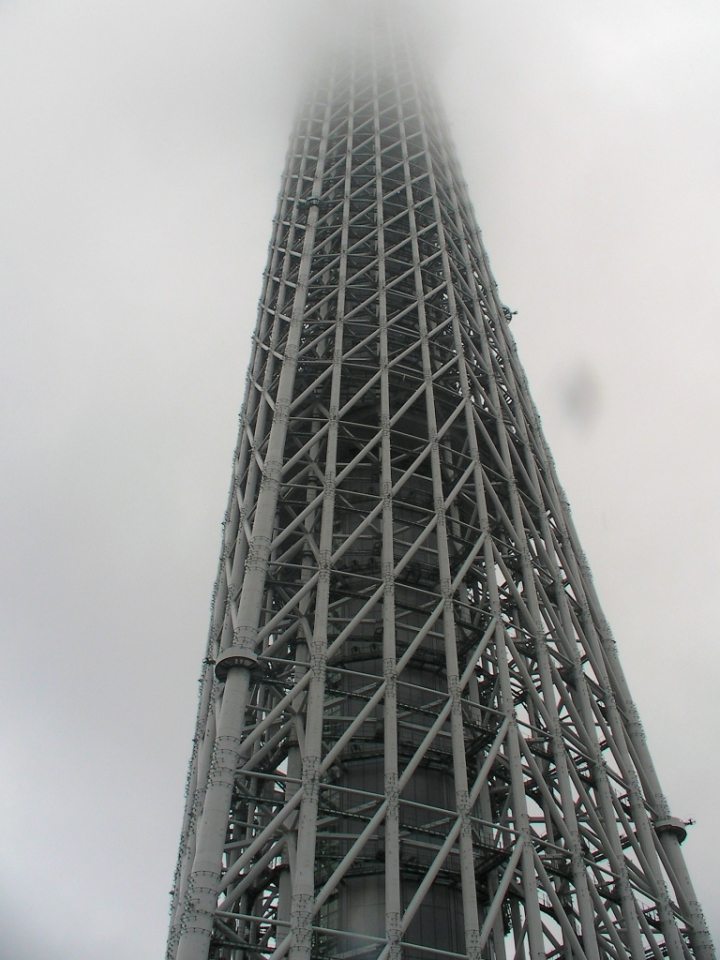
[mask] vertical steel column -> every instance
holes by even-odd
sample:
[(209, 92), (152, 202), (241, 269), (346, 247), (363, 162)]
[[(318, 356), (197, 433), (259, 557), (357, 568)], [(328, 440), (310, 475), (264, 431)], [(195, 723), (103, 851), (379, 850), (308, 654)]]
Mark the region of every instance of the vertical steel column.
[[(311, 268), (315, 225), (319, 216), (316, 204), (309, 209), (298, 282), (277, 395), (275, 409), (254, 520), (231, 650), (224, 652), (228, 666), (219, 714), (210, 778), (205, 795), (194, 861), (188, 884), (188, 901), (185, 908), (177, 954), (178, 960), (206, 960), (219, 890), (222, 859), (235, 774), (239, 757), (252, 664), (257, 662), (256, 641), (280, 481), (306, 293)], [(312, 195), (317, 196), (322, 184), (324, 155), (330, 107), (328, 102)]]
[[(648, 747), (646, 738), (637, 708), (631, 696), (610, 628), (600, 609), (591, 575), (588, 579), (588, 599), (602, 618), (604, 640), (603, 649), (622, 700), (625, 714), (630, 718), (627, 727), (639, 768), (644, 778), (649, 802), (654, 809), (656, 817), (654, 827), (673, 873), (672, 881), (678, 895), (686, 905), (690, 922), (689, 937), (698, 960), (715, 960), (715, 951), (705, 917), (691, 881), (680, 846), (685, 835), (684, 831), (673, 817), (667, 800), (662, 790)], [(580, 548), (574, 526), (571, 521), (571, 536)]]
[[(490, 596), (491, 610), (496, 621), (496, 646), (502, 693), (501, 704), (512, 728), (507, 739), (512, 782), (513, 805), (519, 841), (524, 846), (522, 863), (526, 918), (524, 928), (530, 937), (530, 956), (535, 960), (545, 956), (542, 944), (542, 926), (538, 906), (537, 883), (530, 848), (530, 830), (520, 755), (516, 741), (517, 729), (512, 695), (506, 661), (504, 632), (501, 623), (501, 606), (495, 577), (490, 575), (487, 584)], [(464, 400), (466, 424), (472, 461), (476, 501), (484, 539), (483, 551), (486, 571), (494, 570), (494, 560), (481, 459), (477, 438), (471, 391), (465, 364), (461, 362), (459, 368), (461, 388)], [(448, 253), (443, 242), (443, 270), (447, 281), (455, 347), (459, 357), (464, 360), (464, 348), (452, 281)], [(471, 280), (470, 287), (475, 321), (482, 326), (482, 315), (475, 283)], [(430, 171), (437, 220), (442, 227), (432, 165)], [(516, 928), (516, 960), (522, 960), (522, 937)], [(462, 251), (469, 267), (470, 257), (466, 241), (460, 229)], [(459, 208), (455, 201), (453, 207), (458, 228)], [(496, 407), (497, 403), (496, 389), (491, 383)], [(444, 160), (448, 161), (447, 152), (443, 143)], [(424, 132), (425, 147), (427, 151), (427, 136)], [(486, 364), (490, 365), (489, 357), (485, 356)], [(453, 190), (451, 199), (456, 200)]]
[[(615, 715), (617, 721), (612, 725), (615, 733), (614, 741), (628, 781), (630, 802), (633, 809), (633, 816), (638, 832), (638, 839), (642, 848), (655, 888), (655, 895), (662, 927), (671, 960), (679, 960), (683, 954), (680, 938), (665, 883), (659, 869), (659, 865), (653, 845), (652, 828), (646, 813), (643, 801), (643, 794), (633, 761), (627, 748), (629, 733), (628, 725), (621, 722), (614, 706), (613, 699), (608, 705), (608, 710), (611, 716)], [(519, 384), (514, 379), (514, 367), (518, 367), (514, 345), (509, 343), (509, 334), (503, 321), (498, 316), (498, 325), (507, 344), (506, 349), (509, 376), (513, 385), (520, 395), (526, 394), (524, 382)], [(583, 579), (583, 586), (587, 589), (592, 583), (591, 577), (586, 575)], [(609, 688), (611, 683), (605, 667), (605, 678)], [(603, 666), (606, 662), (607, 652), (603, 648)], [(524, 404), (527, 410), (531, 409), (529, 400)]]
[[(507, 741), (513, 798), (513, 810), (519, 842), (523, 844), (522, 865), (526, 922), (531, 960), (544, 960), (542, 924), (538, 904), (537, 882), (531, 847), (531, 837), (520, 754), (517, 743), (517, 730), (505, 648), (505, 638), (500, 616), (501, 606), (495, 578), (490, 572), (496, 569), (484, 490), (484, 483), (480, 469), (481, 461), (477, 446), (474, 418), (468, 410), (468, 433), (473, 451), (478, 510), (485, 539), (484, 546), (485, 567), (488, 572), (487, 584), (493, 616), (497, 617), (496, 638), (497, 661), (501, 684), (501, 703), (511, 726)], [(495, 408), (499, 409), (496, 383), (491, 380), (490, 389)], [(488, 369), (492, 366), (487, 350), (487, 343), (483, 341), (484, 358)], [(478, 322), (482, 324), (482, 315), (479, 311)], [(511, 476), (506, 457), (505, 466)], [(463, 370), (463, 379), (467, 385), (467, 380)], [(425, 144), (429, 154), (426, 137)], [(452, 298), (452, 286), (449, 290)]]
[(455, 628), (452, 583), (447, 537), (444, 494), (438, 445), (438, 430), (433, 389), (433, 371), (428, 341), (428, 328), (425, 305), (413, 192), (412, 177), (410, 172), (404, 116), (400, 112), (400, 132), (402, 147), (420, 337), (421, 341), (422, 370), (425, 382), (425, 397), (435, 515), (437, 520), (437, 541), (440, 587), (443, 600), (443, 625), (448, 689), (451, 699), (451, 729), (457, 814), (462, 819), (459, 840), (466, 953), (469, 960), (479, 960), (479, 942), (480, 932), (474, 869), (474, 861), (468, 799), (469, 795), (459, 683), (459, 669)]
[[(322, 511), (314, 626), (310, 649), (310, 667), (312, 675), (308, 689), (305, 730), (305, 753), (302, 759), (302, 799), (299, 813), (296, 864), (292, 898), (291, 919), (292, 944), (290, 954), (292, 960), (310, 960), (312, 941), (312, 923), (315, 891), (314, 872), (317, 812), (319, 795), (328, 636), (327, 631), (333, 527), (339, 403), (342, 368), (342, 314), (338, 314), (337, 338), (333, 361), (331, 408), (329, 416)], [(332, 102), (331, 93), (328, 97), (320, 151), (323, 159), (326, 151)], [(313, 197), (321, 197), (324, 167), (319, 159), (317, 176), (313, 188)], [(311, 208), (316, 222), (319, 209), (317, 204)], [(345, 288), (341, 281), (339, 298)], [(308, 246), (308, 258), (313, 249)], [(343, 229), (347, 226), (344, 216)]]
[(402, 953), (400, 942), (402, 934), (401, 923), (400, 820), (398, 780), (397, 664), (395, 625), (394, 541), (392, 462), (390, 416), (389, 355), (388, 346), (384, 214), (383, 158), (380, 125), (377, 50), (373, 50), (375, 179), (378, 269), (378, 302), (380, 389), (381, 459), (382, 534), (381, 559), (384, 589), (382, 603), (383, 627), (383, 673), (385, 684), (383, 708), (384, 758), (384, 790), (386, 798), (384, 859), (385, 867), (385, 925), (389, 946), (388, 960), (400, 960)]
[[(232, 578), (227, 569), (227, 553), (234, 541), (245, 546), (244, 527), (247, 511), (241, 500), (236, 480), (248, 463), (250, 451), (247, 425), (259, 403), (251, 385), (266, 366), (266, 372), (271, 365), (265, 362), (264, 354), (259, 345), (267, 335), (269, 317), (264, 305), (272, 277), (277, 269), (280, 255), (278, 239), (289, 186), (291, 158), (288, 154), (282, 178), (278, 208), (274, 219), (270, 246), (271, 258), (265, 271), (258, 310), (257, 330), (253, 337), (253, 344), (246, 379), (245, 397), (241, 414), (239, 434), (233, 461), (233, 475), (223, 527), (223, 547), (212, 597), (210, 630), (200, 683), (199, 705), (188, 777), (186, 802), (178, 861), (172, 897), (170, 931), (168, 943), (168, 960), (174, 960), (180, 931), (179, 926), (184, 909), (188, 880), (196, 849), (196, 833), (198, 814), (202, 809), (215, 738), (215, 713), (213, 705), (214, 679), (213, 665), (218, 653), (224, 624), (230, 622), (228, 585)], [(254, 486), (251, 481), (246, 487), (246, 497), (254, 498)], [(238, 571), (244, 567), (244, 554), (239, 558)], [(258, 466), (253, 458), (250, 464), (251, 471)]]

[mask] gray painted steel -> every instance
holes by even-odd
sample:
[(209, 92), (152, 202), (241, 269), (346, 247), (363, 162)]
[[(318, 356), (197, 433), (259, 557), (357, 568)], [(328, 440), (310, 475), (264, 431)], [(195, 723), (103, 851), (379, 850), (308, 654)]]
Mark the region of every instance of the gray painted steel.
[(402, 31), (383, 29), (369, 45), (341, 45), (321, 70), (297, 121), (280, 194), (250, 364), (202, 684), (172, 909), (168, 956), (174, 960), (316, 958), (575, 958), (579, 960), (712, 960), (713, 947), (680, 851), (685, 829), (668, 808), (533, 405), (436, 97), (411, 56)]

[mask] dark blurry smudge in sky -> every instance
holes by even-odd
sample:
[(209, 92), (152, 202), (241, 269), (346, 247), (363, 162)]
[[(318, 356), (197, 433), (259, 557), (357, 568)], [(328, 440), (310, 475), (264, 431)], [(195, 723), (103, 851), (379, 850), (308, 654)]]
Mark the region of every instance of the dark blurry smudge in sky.
[(593, 365), (587, 361), (578, 361), (558, 376), (558, 390), (561, 407), (566, 417), (580, 430), (589, 431), (594, 427), (601, 413), (602, 399), (602, 391), (599, 376)]

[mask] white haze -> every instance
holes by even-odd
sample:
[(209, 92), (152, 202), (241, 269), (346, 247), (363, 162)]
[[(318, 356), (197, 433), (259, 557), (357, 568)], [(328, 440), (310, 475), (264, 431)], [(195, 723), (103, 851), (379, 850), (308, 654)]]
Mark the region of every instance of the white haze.
[[(308, 46), (323, 28), (323, 8), (299, 2), (231, 0), (6, 0), (0, 7), (1, 498), (0, 639), (0, 956), (5, 960), (151, 960), (162, 955), (206, 622), (255, 308), (297, 86)], [(423, 5), (442, 92), (503, 298), (517, 314), (513, 329), (673, 810), (696, 821), (684, 848), (716, 940), (720, 942), (719, 775), (720, 683), (717, 602), (720, 562), (719, 197), (720, 11), (711, 0), (553, 0), (461, 0)]]

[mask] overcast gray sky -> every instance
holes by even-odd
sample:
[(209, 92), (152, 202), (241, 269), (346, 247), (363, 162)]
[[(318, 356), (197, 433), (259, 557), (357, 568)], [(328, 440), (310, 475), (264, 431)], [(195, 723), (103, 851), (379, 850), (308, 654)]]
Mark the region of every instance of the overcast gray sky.
[[(206, 623), (252, 326), (303, 52), (321, 27), (321, 9), (299, 0), (4, 0), (0, 5), (0, 499), (0, 950), (3, 960), (151, 960), (162, 955)], [(720, 10), (715, 0), (460, 0), (430, 3), (439, 82), (503, 299), (518, 312), (512, 327), (675, 814), (697, 819), (684, 848), (716, 939), (720, 941), (719, 816), (720, 655), (718, 605), (720, 574), (720, 129)]]

